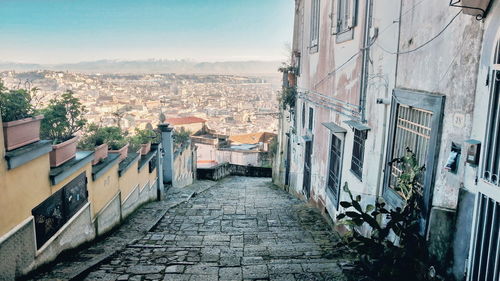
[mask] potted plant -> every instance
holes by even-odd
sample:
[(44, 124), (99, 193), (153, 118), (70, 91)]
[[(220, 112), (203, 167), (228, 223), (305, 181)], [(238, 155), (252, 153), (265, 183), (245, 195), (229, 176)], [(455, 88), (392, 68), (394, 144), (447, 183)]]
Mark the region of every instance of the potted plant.
[(22, 89), (16, 90), (10, 90), (6, 89), (0, 80), (0, 109), (3, 126), (4, 141), (6, 150), (12, 150), (40, 140), (40, 125), (43, 115), (35, 115), (35, 111), (31, 102), (32, 94), (36, 89), (30, 91)]
[(81, 140), (78, 144), (78, 149), (83, 150), (94, 151), (94, 158), (91, 165), (96, 165), (108, 156), (108, 145), (105, 141), (106, 137), (106, 134), (104, 129), (97, 125), (92, 123), (93, 124), (89, 124), (85, 131), (86, 131)]
[(60, 96), (60, 97), (50, 100), (48, 106), (41, 111), (45, 117), (41, 124), (41, 133), (42, 137), (51, 139), (53, 142), (52, 150), (50, 153), (50, 163), (51, 167), (56, 167), (64, 163), (74, 157), (76, 152), (77, 139), (75, 134), (84, 127), (86, 123), (86, 119), (84, 118), (85, 108), (81, 103), (78, 98), (75, 97), (72, 91), (67, 91)]
[(120, 161), (126, 158), (128, 154), (128, 143), (125, 137), (125, 133), (121, 129), (120, 127), (116, 126), (111, 126), (109, 127), (104, 127), (100, 128), (104, 138), (104, 142), (108, 144), (109, 152), (116, 153), (120, 153)]
[(135, 133), (135, 135), (130, 138), (130, 142), (133, 148), (141, 147), (140, 148), (140, 153), (141, 155), (145, 155), (150, 152), (151, 146), (151, 141), (156, 138), (156, 133), (154, 130), (148, 129), (140, 129), (136, 128)]

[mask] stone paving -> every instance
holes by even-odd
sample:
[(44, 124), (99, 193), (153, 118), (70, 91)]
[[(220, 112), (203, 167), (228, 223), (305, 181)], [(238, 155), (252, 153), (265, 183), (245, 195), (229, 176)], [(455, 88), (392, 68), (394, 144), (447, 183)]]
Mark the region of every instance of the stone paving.
[(346, 280), (339, 265), (347, 262), (335, 245), (339, 238), (332, 230), (331, 226), (318, 211), (272, 185), (270, 179), (256, 178), (232, 177), (220, 182), (186, 202), (170, 209), (156, 226), (139, 239), (135, 240), (107, 259), (86, 276), (85, 280), (174, 280), (190, 281), (201, 280), (205, 281), (218, 280)]
[(219, 183), (210, 181), (199, 181), (189, 187), (181, 188), (168, 188), (166, 196), (167, 200), (152, 202), (144, 205), (127, 218), (121, 226), (111, 233), (98, 241), (84, 247), (78, 251), (72, 251), (61, 256), (53, 264), (38, 271), (22, 279), (35, 280), (66, 280), (77, 279), (89, 269), (106, 260), (115, 253), (134, 241), (142, 238), (164, 215), (168, 210), (188, 200), (193, 196), (200, 193)]

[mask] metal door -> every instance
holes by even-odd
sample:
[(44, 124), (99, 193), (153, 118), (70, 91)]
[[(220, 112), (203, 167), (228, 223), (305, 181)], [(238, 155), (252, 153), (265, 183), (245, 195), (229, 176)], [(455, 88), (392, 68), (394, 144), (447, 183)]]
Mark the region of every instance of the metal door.
[(311, 167), (312, 147), (312, 141), (306, 141), (305, 145), (304, 166), (304, 171), (303, 188), (303, 192), (306, 197), (306, 198), (310, 198), (311, 178)]

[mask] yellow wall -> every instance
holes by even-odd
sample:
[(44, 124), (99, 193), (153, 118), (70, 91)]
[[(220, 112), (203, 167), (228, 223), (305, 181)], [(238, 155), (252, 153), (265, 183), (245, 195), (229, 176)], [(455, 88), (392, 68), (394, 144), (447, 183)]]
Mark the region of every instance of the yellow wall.
[(89, 199), (92, 203), (92, 211), (93, 217), (102, 210), (111, 199), (117, 194), (119, 190), (118, 183), (118, 161), (114, 166), (109, 169), (106, 173), (102, 175), (94, 182), (91, 177), (89, 177), (88, 184)]
[(149, 175), (149, 171), (148, 164), (145, 164), (139, 172), (138, 177), (139, 181), (138, 182), (141, 190), (143, 188), (145, 184), (149, 181), (150, 176)]
[(49, 177), (50, 168), (49, 161), (49, 154), (44, 155), (11, 170), (7, 170), (7, 163), (5, 159), (5, 153), (3, 137), (3, 131), (0, 129), (0, 237), (6, 233), (31, 215), (31, 210), (80, 174), (85, 171), (88, 181), (89, 200), (92, 206), (92, 215), (93, 217), (101, 211), (119, 191), (123, 192), (121, 198), (124, 199), (128, 196), (135, 186), (139, 185), (142, 189), (147, 182), (153, 184), (156, 177), (156, 170), (150, 174), (146, 164), (138, 174), (138, 162), (134, 163), (121, 178), (118, 175), (118, 162), (95, 181), (92, 180), (92, 167), (90, 162), (72, 175), (68, 177), (57, 185), (52, 186)]
[[(8, 171), (6, 162), (4, 157), (5, 153), (3, 143), (1, 143), (0, 176), (0, 235), (2, 235), (31, 215), (31, 210), (51, 195), (51, 191), (49, 179), (49, 164), (48, 154), (40, 157), (21, 166)], [(3, 136), (0, 138), (3, 140)]]
[(121, 199), (124, 200), (127, 198), (132, 191), (137, 185), (138, 184), (137, 175), (138, 161), (136, 161), (119, 179), (119, 188), (121, 192)]

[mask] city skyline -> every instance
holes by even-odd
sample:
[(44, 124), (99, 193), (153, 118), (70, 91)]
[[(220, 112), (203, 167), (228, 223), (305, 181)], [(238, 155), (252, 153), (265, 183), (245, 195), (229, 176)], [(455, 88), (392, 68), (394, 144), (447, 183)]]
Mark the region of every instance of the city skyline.
[(211, 62), (220, 61), (240, 61), (251, 60), (268, 61), (285, 60), (288, 54), (285, 47), (291, 40), (293, 1), (287, 0), (263, 1), (230, 1), (226, 0), (210, 1), (191, 0), (187, 1), (164, 1), (150, 0), (137, 2), (132, 0), (122, 1), (69, 1), (51, 0), (43, 1), (27, 0), (25, 1), (4, 1), (0, 13), (0, 31), (3, 35), (3, 42), (0, 48), (0, 61), (22, 63), (55, 64), (102, 60), (182, 59)]

